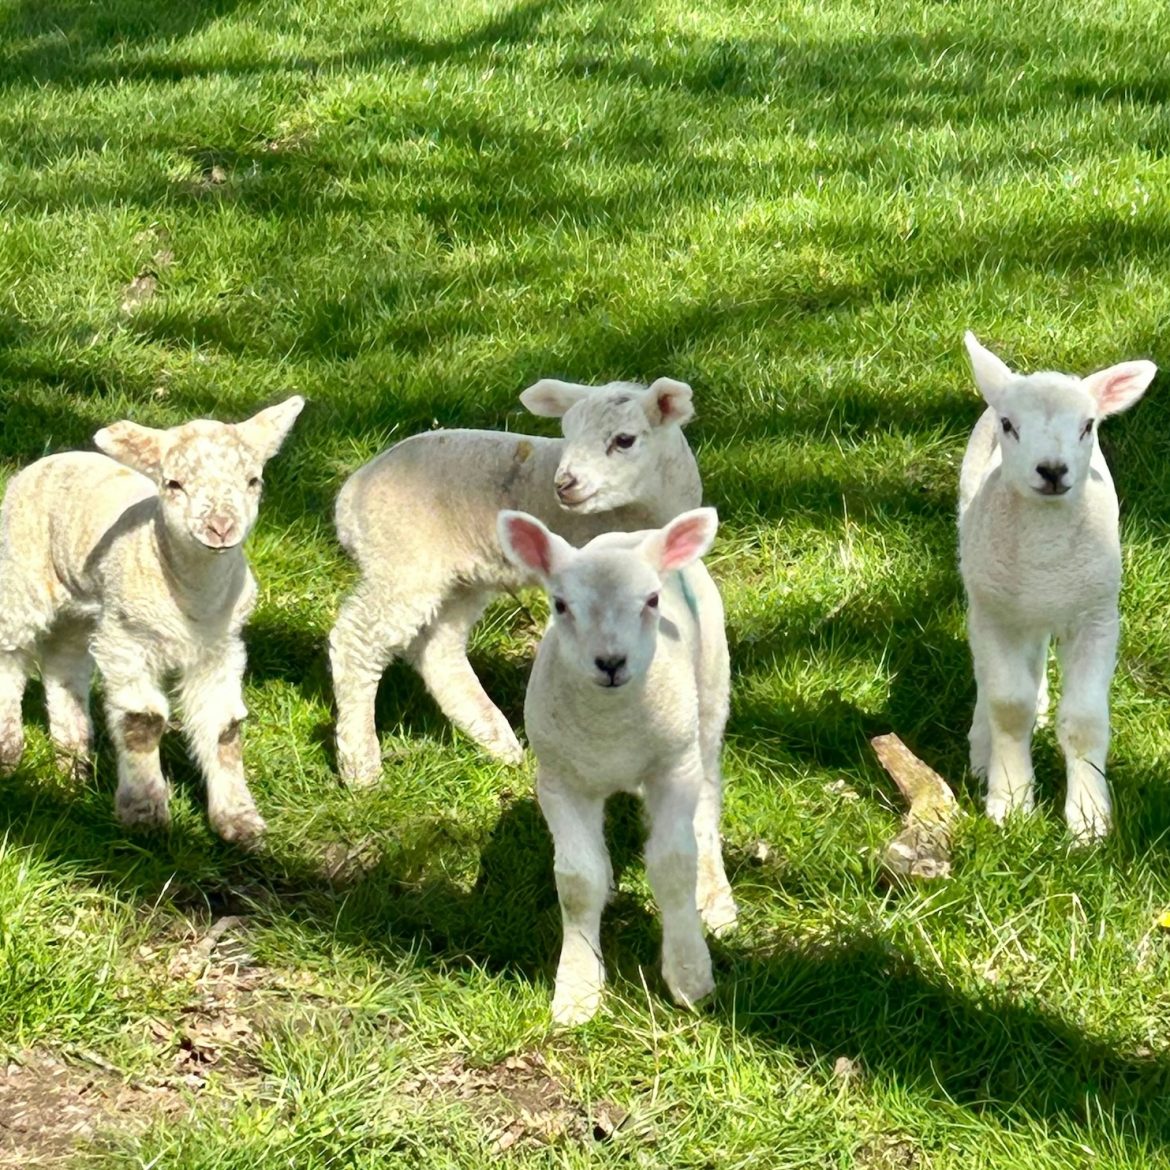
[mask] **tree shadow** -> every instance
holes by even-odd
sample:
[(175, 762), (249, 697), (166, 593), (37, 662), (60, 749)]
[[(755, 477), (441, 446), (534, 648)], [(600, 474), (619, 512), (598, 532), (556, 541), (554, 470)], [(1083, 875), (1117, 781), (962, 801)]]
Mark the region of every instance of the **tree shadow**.
[[(1100, 1125), (1104, 1116), (1119, 1139), (1143, 1147), (1170, 1142), (1170, 1117), (1163, 1105), (1170, 1083), (1170, 1057), (1138, 1052), (1086, 1033), (1047, 1008), (1020, 1003), (1009, 990), (988, 989), (978, 1000), (924, 971), (889, 943), (853, 932), (811, 945), (779, 939), (745, 946), (732, 937), (713, 946), (718, 989), (705, 1013), (730, 1033), (741, 1032), (807, 1062), (826, 1063), (846, 1053), (868, 1071), (945, 1106), (957, 1105), (1005, 1124), (1033, 1121), (1067, 1129)], [(394, 963), (407, 952), (426, 966), (471, 967), (549, 987), (560, 939), (559, 909), (552, 877), (552, 845), (534, 799), (507, 800), (480, 854), (477, 877), (462, 887), (431, 865), (441, 820), (407, 833), (390, 832), (380, 862), (356, 874), (332, 874), (319, 857), (247, 856), (219, 843), (209, 848), (168, 836), (154, 838), (148, 851), (91, 810), (17, 776), (7, 780), (0, 827), (9, 838), (47, 856), (84, 864), (99, 883), (141, 902), (248, 915), (261, 921), (287, 918), (384, 963)], [(639, 999), (644, 979), (663, 998), (658, 972), (659, 918), (635, 893), (621, 892), (607, 909), (602, 944), (610, 974)], [(641, 853), (642, 831), (636, 801), (617, 801), (607, 819), (607, 838), (618, 872)], [(781, 879), (799, 889), (802, 875), (792, 871)]]

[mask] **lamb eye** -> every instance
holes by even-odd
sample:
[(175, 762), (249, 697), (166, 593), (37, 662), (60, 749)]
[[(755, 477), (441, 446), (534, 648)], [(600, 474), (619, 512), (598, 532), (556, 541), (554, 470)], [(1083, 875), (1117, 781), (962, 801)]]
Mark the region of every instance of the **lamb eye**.
[(263, 484), (259, 477), (254, 476), (249, 479), (248, 484), (249, 489), (254, 490), (259, 490)]
[(653, 609), (657, 608), (659, 604), (659, 593), (653, 593), (646, 599), (646, 606)]
[(623, 433), (615, 436), (613, 440), (613, 446), (625, 450), (629, 449), (636, 443), (636, 436)]
[(1090, 419), (1085, 422), (1085, 423), (1082, 429), (1080, 437), (1083, 439), (1089, 436), (1093, 430), (1094, 420)]
[(563, 615), (567, 613), (568, 609), (567, 603), (560, 597), (554, 599), (554, 610), (559, 615)]
[(1012, 435), (1018, 439), (1019, 436), (1016, 428), (1009, 418), (1005, 417), (1001, 417), (1001, 423), (1002, 429), (1005, 434)]
[(183, 490), (183, 486), (179, 481), (172, 479), (166, 481), (165, 486), (168, 491), (173, 492), (180, 492)]

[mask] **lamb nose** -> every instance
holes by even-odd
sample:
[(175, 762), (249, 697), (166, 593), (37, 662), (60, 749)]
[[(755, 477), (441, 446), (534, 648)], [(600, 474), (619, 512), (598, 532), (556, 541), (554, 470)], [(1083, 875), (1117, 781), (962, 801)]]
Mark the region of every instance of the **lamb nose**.
[(556, 490), (560, 495), (570, 491), (577, 486), (578, 482), (577, 478), (569, 472), (560, 472), (556, 477), (554, 482)]
[(607, 674), (612, 678), (626, 663), (627, 660), (625, 655), (619, 656), (616, 655), (605, 658), (599, 656), (595, 658), (595, 664), (599, 670)]
[(1042, 463), (1037, 465), (1036, 471), (1044, 481), (1054, 487), (1059, 486), (1061, 481), (1068, 471), (1067, 464)]

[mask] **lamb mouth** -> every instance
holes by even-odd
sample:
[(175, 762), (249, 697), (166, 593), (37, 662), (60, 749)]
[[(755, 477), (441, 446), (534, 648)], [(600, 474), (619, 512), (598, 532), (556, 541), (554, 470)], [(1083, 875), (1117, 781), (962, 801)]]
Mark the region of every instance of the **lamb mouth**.
[(1037, 494), (1050, 497), (1058, 497), (1068, 493), (1071, 489), (1071, 485), (1066, 485), (1054, 486), (1046, 485), (1033, 488)]
[(585, 495), (567, 499), (558, 493), (558, 501), (561, 507), (567, 510), (572, 510), (589, 501), (596, 497), (599, 492), (595, 491)]
[(618, 679), (614, 679), (608, 678), (599, 678), (595, 679), (596, 685), (604, 689), (616, 689), (622, 687), (629, 681), (629, 677)]

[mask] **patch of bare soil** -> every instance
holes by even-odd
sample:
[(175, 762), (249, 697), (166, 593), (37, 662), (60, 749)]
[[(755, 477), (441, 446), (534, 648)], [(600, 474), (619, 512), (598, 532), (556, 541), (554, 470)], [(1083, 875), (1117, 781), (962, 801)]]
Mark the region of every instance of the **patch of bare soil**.
[(79, 1144), (91, 1142), (103, 1133), (123, 1133), (142, 1128), (160, 1116), (176, 1117), (190, 1112), (190, 1098), (172, 1085), (126, 1082), (113, 1072), (81, 1059), (69, 1062), (44, 1051), (32, 1051), (0, 1068), (0, 1167), (61, 1167)]
[(861, 1170), (928, 1170), (929, 1163), (925, 1154), (906, 1134), (885, 1134), (866, 1143), (855, 1152), (856, 1165)]
[(60, 1055), (42, 1049), (22, 1053), (0, 1068), (0, 1169), (65, 1165), (78, 1148), (107, 1136), (123, 1136), (143, 1130), (157, 1119), (188, 1116), (213, 1080), (218, 1090), (229, 1090), (226, 1099), (250, 1088), (259, 1072), (253, 1051), (259, 1042), (258, 1028), (271, 998), (283, 999), (306, 990), (301, 976), (254, 965), (244, 937), (245, 919), (233, 916), (220, 918), (209, 926), (190, 928), (177, 944), (139, 948), (138, 960), (156, 965), (169, 985), (186, 985), (189, 997), (176, 1022), (146, 1017), (141, 1023), (159, 1055), (142, 1077), (128, 1078), (99, 1054), (77, 1049)]
[(514, 1148), (530, 1148), (564, 1143), (587, 1144), (611, 1140), (621, 1133), (636, 1133), (642, 1141), (652, 1140), (649, 1128), (632, 1124), (629, 1112), (608, 1101), (594, 1102), (590, 1108), (574, 1098), (569, 1088), (552, 1073), (542, 1055), (536, 1051), (512, 1055), (494, 1065), (483, 1068), (470, 1066), (458, 1054), (437, 1070), (419, 1075), (402, 1085), (401, 1092), (427, 1102), (455, 1101), (464, 1102), (483, 1130), (494, 1154)]

